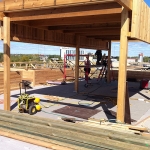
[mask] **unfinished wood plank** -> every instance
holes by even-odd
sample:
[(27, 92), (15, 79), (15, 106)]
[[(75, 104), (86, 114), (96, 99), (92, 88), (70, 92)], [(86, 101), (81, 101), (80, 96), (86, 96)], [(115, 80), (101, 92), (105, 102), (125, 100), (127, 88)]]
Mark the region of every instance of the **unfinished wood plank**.
[(143, 26), (142, 31), (142, 35), (141, 40), (145, 41), (145, 36), (147, 31), (145, 31), (147, 20), (146, 19), (147, 11), (146, 7), (148, 6), (144, 3), (146, 2), (142, 3), (144, 4), (144, 9), (143, 16), (142, 20), (143, 18), (142, 22)]
[(4, 11), (5, 2), (4, 1), (0, 1), (0, 10), (1, 12)]
[(56, 5), (61, 5), (68, 4), (66, 5), (71, 4), (81, 3), (90, 2), (90, 0), (56, 0)]
[(107, 74), (107, 82), (110, 83), (110, 79), (111, 75), (110, 72), (111, 74), (110, 70), (111, 66), (111, 41), (109, 41), (109, 45), (108, 56), (108, 61)]
[[(148, 41), (150, 44), (150, 19), (148, 19)], [(148, 16), (150, 16), (150, 9), (149, 7), (149, 12)]]
[(147, 42), (148, 26), (149, 18), (150, 16), (148, 16), (149, 12), (149, 8), (145, 2), (145, 11), (144, 20), (144, 24), (145, 28), (143, 29), (144, 31), (143, 32), (144, 36), (143, 40)]
[(128, 86), (128, 82), (126, 82), (126, 89), (125, 102), (125, 123), (130, 124), (131, 124), (131, 120), (130, 107), (129, 97)]
[(4, 30), (4, 110), (10, 110), (10, 19), (9, 17), (5, 17), (3, 18)]
[[(147, 26), (147, 37), (146, 41), (150, 43), (150, 19), (148, 19)], [(150, 8), (148, 8), (148, 14), (147, 14), (149, 18), (150, 14)]]
[(79, 48), (80, 44), (80, 37), (79, 35), (76, 39), (76, 53), (75, 66), (75, 91), (78, 92), (79, 88), (79, 58), (80, 46)]
[(122, 12), (121, 25), (122, 29), (121, 27), (120, 44), (120, 51), (119, 68), (119, 73), (118, 77), (119, 77), (118, 83), (118, 87), (117, 104), (117, 121), (124, 123), (125, 111), (125, 101), (126, 85), (126, 74), (127, 62), (128, 46), (128, 40), (129, 24), (129, 13), (127, 9), (125, 8), (123, 8)]
[(140, 30), (139, 28), (140, 32), (140, 37), (138, 38), (142, 39), (143, 29), (143, 25), (144, 11), (144, 1), (141, 1), (141, 6), (140, 7), (141, 11), (140, 20)]
[(35, 20), (30, 22), (30, 25), (33, 26), (53, 26), (60, 25), (58, 26), (63, 25), (74, 25), (74, 24), (78, 25), (91, 24), (92, 22), (97, 23), (120, 23), (121, 17), (121, 15), (119, 14), (108, 14), (110, 15), (106, 15), (90, 16), (78, 17), (57, 19), (50, 19), (44, 20), (46, 19), (39, 20)]
[(148, 129), (144, 127), (132, 126), (130, 126), (129, 129), (134, 130), (140, 131), (143, 132), (148, 132)]
[(9, 131), (10, 132), (8, 132), (1, 130), (0, 131), (0, 135), (3, 136), (7, 137), (21, 141), (27, 142), (33, 144), (44, 147), (52, 149), (50, 148), (54, 149), (59, 150), (73, 150), (73, 149), (62, 146), (60, 146), (56, 144), (46, 142), (41, 140), (36, 140), (38, 139), (31, 138), (17, 134), (15, 134)]
[[(41, 29), (30, 27), (25, 26), (27, 25), (19, 25), (12, 23), (10, 24), (13, 24), (12, 28), (10, 29), (14, 31), (15, 32), (11, 32), (11, 40), (16, 41), (32, 43), (42, 44), (64, 46), (75, 47), (75, 37), (73, 34), (61, 33), (58, 31), (49, 31)], [(81, 43), (80, 47), (83, 48), (100, 49), (108, 49), (108, 42), (103, 40), (100, 40), (92, 38), (86, 38), (85, 36), (86, 40), (86, 41), (90, 41), (92, 42), (81, 42)], [(34, 34), (38, 33), (37, 34), (37, 35)], [(42, 37), (41, 35), (42, 33)]]
[(124, 7), (130, 10), (132, 10), (133, 4), (133, 0), (114, 0)]
[(0, 21), (0, 40), (2, 40), (2, 21)]
[(142, 12), (141, 11), (141, 5), (142, 1), (140, 0), (133, 0), (133, 5), (132, 16), (132, 20), (131, 33), (131, 37), (136, 38), (140, 38), (140, 32), (141, 32), (139, 28), (140, 28), (141, 22), (141, 21), (140, 17)]
[(5, 11), (15, 10), (22, 9), (23, 9), (23, 0), (13, 0), (15, 1), (11, 0), (5, 0)]
[[(41, 14), (37, 13), (39, 12), (37, 11), (28, 12), (28, 10), (25, 14), (25, 12), (15, 13), (9, 13), (11, 14), (7, 15), (11, 17), (11, 21), (16, 21), (33, 20), (48, 19), (65, 18), (74, 17), (91, 16), (101, 15), (112, 14), (117, 14), (121, 13), (121, 8), (109, 8), (107, 9), (93, 10), (89, 10), (91, 9), (84, 11), (86, 10), (76, 11), (75, 10), (72, 12), (73, 11), (67, 12), (68, 11), (64, 12), (66, 11), (63, 12), (63, 9), (59, 11), (61, 12), (56, 13), (55, 9), (51, 10), (52, 11), (48, 10), (46, 14), (46, 10), (44, 15), (42, 12)], [(51, 14), (48, 13), (51, 12)], [(73, 8), (75, 9), (77, 8)]]
[(49, 6), (54, 6), (55, 4), (55, 0), (36, 0), (38, 1), (34, 0), (24, 0), (24, 9), (31, 8), (31, 9), (34, 8), (40, 7), (38, 8), (42, 7)]

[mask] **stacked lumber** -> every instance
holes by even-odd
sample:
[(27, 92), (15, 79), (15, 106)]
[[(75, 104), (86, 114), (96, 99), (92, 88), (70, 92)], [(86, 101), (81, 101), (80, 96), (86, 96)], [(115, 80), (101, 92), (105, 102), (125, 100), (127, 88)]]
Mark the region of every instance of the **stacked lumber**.
[[(150, 81), (150, 71), (139, 71), (131, 70), (127, 70), (127, 78), (130, 79), (136, 79), (137, 81), (143, 79), (149, 79)], [(118, 79), (118, 70), (111, 70), (111, 76), (112, 74), (114, 79)]]
[[(10, 86), (11, 90), (19, 89), (19, 82), (23, 81), (22, 80), (22, 72), (20, 71), (11, 71), (10, 74)], [(2, 71), (0, 71), (0, 93), (3, 93), (4, 91), (4, 77), (3, 79), (4, 74), (3, 76), (4, 72)]]
[[(47, 69), (43, 70), (35, 70), (35, 78), (34, 76), (35, 80), (35, 85), (39, 85), (38, 84), (46, 82), (48, 80), (53, 80), (55, 81), (61, 78), (62, 80), (63, 78), (63, 71), (59, 69), (55, 69), (49, 70), (51, 69)], [(66, 71), (66, 75), (68, 76), (72, 76), (73, 77), (74, 75), (74, 71), (72, 69), (68, 69), (67, 67)]]
[(60, 120), (58, 120), (60, 121), (43, 118), (32, 116), (27, 116), (27, 114), (21, 114), (0, 110), (0, 135), (10, 137), (19, 140), (42, 146), (53, 149), (58, 150), (72, 150), (70, 149), (79, 150), (91, 150), (107, 149), (113, 150), (111, 149), (119, 150), (123, 149), (127, 150), (132, 148), (132, 150), (148, 150), (150, 147), (150, 138), (139, 135), (135, 135), (133, 132), (129, 133), (130, 132), (125, 132), (123, 133), (118, 131), (105, 129), (101, 128), (101, 129), (75, 123), (67, 122)]

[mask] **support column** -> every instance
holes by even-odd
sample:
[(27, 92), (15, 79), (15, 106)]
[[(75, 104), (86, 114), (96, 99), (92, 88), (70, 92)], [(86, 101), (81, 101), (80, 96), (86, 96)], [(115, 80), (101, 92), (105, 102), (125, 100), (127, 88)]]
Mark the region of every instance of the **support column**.
[(108, 63), (107, 67), (108, 65), (107, 70), (107, 83), (110, 83), (110, 70), (111, 60), (110, 56), (111, 58), (111, 41), (109, 41), (109, 45), (108, 56)]
[(3, 17), (3, 24), (4, 28), (3, 33), (4, 31), (4, 38), (3, 36), (4, 42), (4, 54), (2, 55), (4, 55), (3, 59), (4, 57), (4, 110), (6, 110), (10, 111), (10, 18), (8, 17)]
[(80, 43), (80, 38), (79, 35), (76, 39), (76, 55), (75, 68), (75, 91), (78, 92), (79, 88), (79, 79), (78, 81), (79, 77), (79, 59), (80, 47), (79, 49)]
[(120, 122), (124, 123), (125, 113), (125, 104), (126, 88), (126, 74), (127, 62), (128, 46), (128, 39), (129, 25), (129, 13), (127, 9), (125, 8), (122, 9), (121, 18), (121, 27), (120, 44), (120, 50), (119, 65), (118, 82), (118, 88), (117, 105), (117, 121)]
[(0, 21), (0, 40), (2, 40), (2, 21)]

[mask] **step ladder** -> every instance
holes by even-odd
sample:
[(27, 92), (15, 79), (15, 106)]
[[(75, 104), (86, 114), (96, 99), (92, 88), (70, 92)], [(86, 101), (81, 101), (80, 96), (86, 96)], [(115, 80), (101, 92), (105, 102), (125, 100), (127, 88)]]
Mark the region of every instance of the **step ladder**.
[(108, 66), (103, 66), (101, 70), (100, 68), (100, 72), (98, 76), (97, 81), (100, 79), (101, 81), (103, 77), (105, 74), (106, 76), (106, 70), (107, 72), (106, 67)]

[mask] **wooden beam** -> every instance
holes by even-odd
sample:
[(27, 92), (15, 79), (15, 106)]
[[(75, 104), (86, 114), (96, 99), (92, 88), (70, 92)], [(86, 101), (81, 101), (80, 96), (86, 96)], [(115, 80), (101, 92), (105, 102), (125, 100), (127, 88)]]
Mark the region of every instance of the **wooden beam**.
[(110, 35), (94, 35), (96, 36), (92, 35), (94, 36), (90, 35), (92, 36), (87, 36), (88, 38), (92, 38), (104, 40), (115, 40), (120, 41), (120, 35), (112, 35), (114, 36)]
[(121, 20), (121, 15), (119, 14), (112, 14), (108, 15), (102, 15), (98, 16), (82, 17), (76, 17), (70, 18), (54, 19), (40, 20), (30, 21), (30, 25), (33, 26), (53, 26), (68, 25), (72, 25), (76, 24), (77, 25), (85, 24), (104, 23), (119, 23)]
[(119, 4), (115, 3), (109, 3), (107, 5), (105, 4), (103, 4), (90, 5), (80, 6), (69, 7), (57, 8), (53, 8), (42, 10), (22, 11), (24, 12), (12, 12), (7, 14), (11, 19), (11, 21), (17, 21), (32, 20), (49, 19), (65, 18), (72, 17), (92, 16), (102, 15), (111, 14), (120, 14), (121, 12), (121, 8)]
[[(78, 29), (83, 30), (98, 29), (104, 29), (117, 28), (121, 28), (121, 22), (120, 23), (109, 23), (95, 24), (81, 25), (71, 25), (67, 26), (67, 25), (56, 26), (52, 26), (48, 27), (48, 30), (80, 30)], [(18, 21), (19, 22), (14, 22), (17, 24), (20, 22)], [(121, 17), (120, 16), (120, 21), (121, 21)]]
[(75, 17), (90, 16), (102, 15), (111, 14), (117, 14), (121, 13), (121, 8), (111, 8), (113, 9), (101, 10), (90, 10), (86, 11), (82, 12), (84, 11), (72, 12), (67, 13), (53, 14), (49, 14), (41, 15), (27, 16), (29, 15), (22, 17), (23, 16), (18, 16), (20, 17), (10, 14), (9, 16), (11, 17), (11, 21), (18, 21), (33, 20), (40, 20), (44, 18), (47, 19), (51, 19), (64, 18)]
[(108, 56), (108, 60), (107, 73), (107, 82), (110, 83), (110, 79), (111, 75), (110, 75), (111, 61), (111, 41), (109, 41), (109, 45)]
[(98, 32), (99, 31), (100, 32), (106, 30), (106, 31), (109, 30), (109, 31), (118, 30), (116, 29), (120, 30), (121, 26), (122, 25), (118, 26), (112, 26), (98, 27), (87, 27), (89, 28), (84, 27), (80, 28), (81, 27), (76, 28), (78, 27), (73, 28), (72, 26), (72, 29), (70, 28), (67, 29), (67, 28), (62, 31), (65, 33), (79, 33), (94, 32)]
[(125, 117), (124, 122), (127, 124), (131, 124), (131, 119), (130, 106), (129, 94), (128, 89), (128, 82), (126, 82), (126, 89), (125, 102)]
[(32, 10), (34, 9), (39, 10), (51, 7), (58, 8), (56, 7), (77, 6), (83, 5), (82, 6), (89, 4), (107, 3), (114, 2), (114, 0), (99, 0), (101, 1), (93, 0), (95, 1), (87, 0), (75, 0), (77, 1), (71, 0), (39, 0), (41, 1), (33, 0), (19, 0), (15, 1), (11, 0), (7, 0), (0, 2), (0, 11), (10, 12), (11, 11), (22, 11), (26, 10), (27, 11)]
[(2, 40), (2, 21), (0, 21), (0, 40)]
[(78, 92), (79, 90), (79, 60), (80, 46), (79, 48), (80, 44), (80, 36), (77, 36), (76, 39), (76, 54), (75, 67), (75, 91)]
[(3, 18), (4, 30), (4, 38), (3, 36), (4, 40), (4, 110), (10, 110), (10, 19), (9, 17), (5, 17)]
[(121, 27), (120, 44), (120, 49), (119, 66), (118, 83), (118, 89), (117, 106), (117, 121), (120, 122), (124, 123), (125, 111), (125, 103), (126, 87), (126, 74), (127, 62), (128, 46), (128, 40), (129, 24), (129, 13), (128, 9), (124, 8), (123, 8), (122, 12), (121, 23), (122, 29)]
[(130, 10), (132, 10), (133, 4), (133, 0), (114, 0), (117, 2), (122, 6)]
[(109, 29), (105, 30), (104, 28), (104, 30), (98, 29), (100, 30), (95, 29), (97, 30), (91, 30), (93, 29), (89, 30), (84, 29), (86, 30), (82, 29), (84, 30), (74, 30), (64, 31), (64, 33), (74, 33), (82, 35), (90, 36), (91, 35), (120, 35), (120, 29)]

